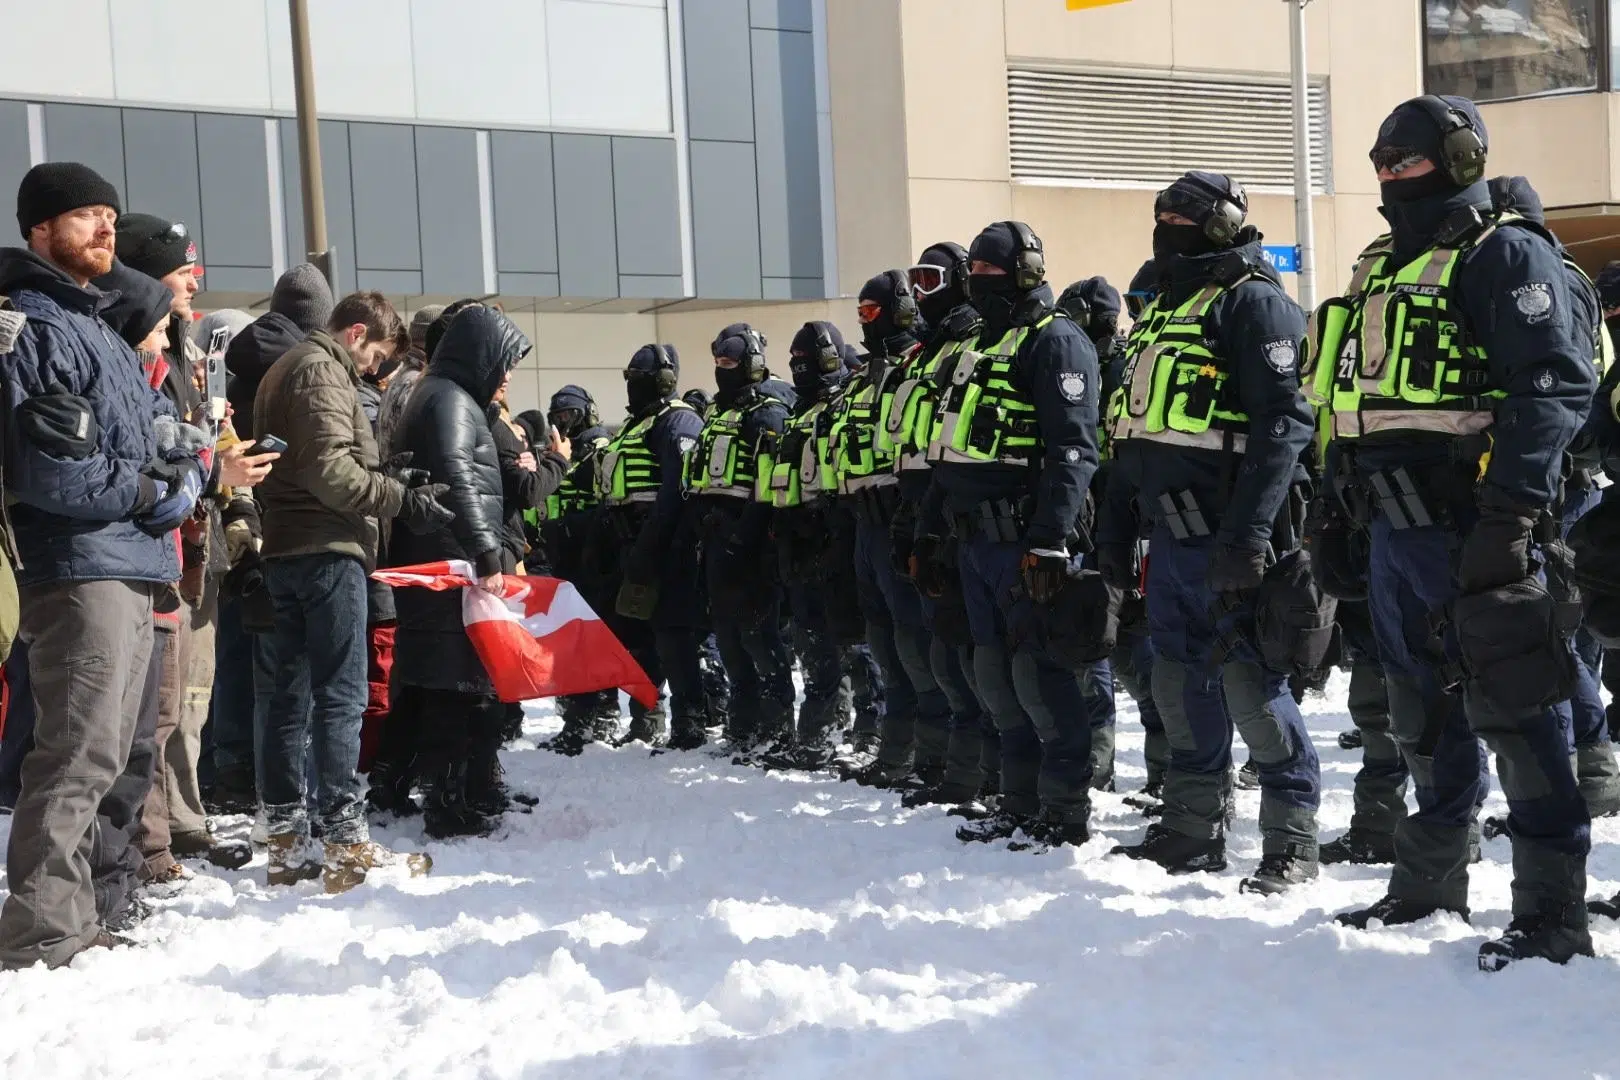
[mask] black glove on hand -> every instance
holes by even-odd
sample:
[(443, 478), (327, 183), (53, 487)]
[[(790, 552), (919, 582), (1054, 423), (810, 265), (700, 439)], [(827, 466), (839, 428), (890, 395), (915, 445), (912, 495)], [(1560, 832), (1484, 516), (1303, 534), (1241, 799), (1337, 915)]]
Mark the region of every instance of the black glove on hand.
[(1206, 573), (1206, 584), (1216, 594), (1244, 592), (1259, 589), (1268, 565), (1269, 547), (1223, 545), (1216, 548), (1209, 562)]
[(1067, 579), (1070, 561), (1066, 554), (1052, 550), (1037, 549), (1026, 552), (1020, 564), (1021, 576), (1026, 592), (1036, 604), (1044, 606), (1051, 603), (1057, 596)]
[(1137, 560), (1135, 544), (1103, 544), (1098, 547), (1096, 553), (1098, 568), (1106, 584), (1127, 593), (1134, 593), (1140, 588), (1140, 572)]
[(943, 542), (940, 537), (928, 535), (915, 538), (912, 552), (909, 558), (909, 576), (922, 594), (931, 598), (937, 598), (943, 595), (948, 585), (947, 568), (942, 560)]
[(26, 399), (17, 409), (15, 414), (20, 432), (25, 439), (49, 455), (70, 460), (83, 460), (96, 451), (100, 443), (100, 429), (89, 401), (53, 384), (51, 392)]
[(1539, 509), (1518, 505), (1486, 488), (1482, 493), (1479, 502), (1479, 520), (1467, 534), (1462, 546), (1458, 575), (1460, 591), (1465, 594), (1472, 594), (1520, 581), (1529, 575), (1529, 552), (1532, 530), (1539, 515)]
[(415, 534), (427, 534), (455, 519), (455, 513), (438, 501), (451, 490), (448, 484), (428, 484), (404, 490), (400, 511), (395, 517)]
[(392, 455), (383, 465), (381, 471), (386, 475), (400, 482), (407, 488), (416, 488), (431, 481), (431, 473), (427, 470), (408, 467), (414, 456), (413, 452), (405, 451)]

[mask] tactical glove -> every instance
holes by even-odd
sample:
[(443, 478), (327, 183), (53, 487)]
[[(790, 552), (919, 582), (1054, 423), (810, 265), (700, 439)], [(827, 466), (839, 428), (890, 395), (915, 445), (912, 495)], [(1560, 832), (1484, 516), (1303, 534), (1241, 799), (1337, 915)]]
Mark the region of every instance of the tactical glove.
[(404, 490), (400, 511), (395, 517), (414, 533), (425, 535), (455, 519), (454, 513), (439, 501), (451, 488), (446, 484), (428, 484)]
[(1365, 535), (1334, 506), (1319, 499), (1312, 507), (1308, 515), (1305, 545), (1309, 552), (1315, 579), (1324, 592), (1340, 600), (1357, 601), (1366, 599), (1369, 552)]
[(1246, 546), (1223, 544), (1216, 548), (1206, 569), (1206, 583), (1212, 592), (1219, 594), (1247, 592), (1258, 589), (1264, 578), (1269, 556), (1269, 546)]
[(408, 467), (414, 456), (413, 452), (405, 451), (392, 455), (383, 465), (381, 471), (386, 475), (398, 481), (407, 488), (416, 488), (431, 481), (431, 473), (427, 470)]
[(1459, 586), (1463, 594), (1472, 594), (1521, 581), (1529, 575), (1529, 551), (1533, 527), (1540, 513), (1539, 509), (1519, 505), (1487, 488), (1479, 498), (1479, 520), (1467, 534), (1462, 545), (1458, 574)]
[(1070, 560), (1066, 552), (1050, 549), (1030, 549), (1023, 557), (1020, 566), (1022, 580), (1026, 591), (1033, 602), (1043, 607), (1056, 598), (1067, 578)]

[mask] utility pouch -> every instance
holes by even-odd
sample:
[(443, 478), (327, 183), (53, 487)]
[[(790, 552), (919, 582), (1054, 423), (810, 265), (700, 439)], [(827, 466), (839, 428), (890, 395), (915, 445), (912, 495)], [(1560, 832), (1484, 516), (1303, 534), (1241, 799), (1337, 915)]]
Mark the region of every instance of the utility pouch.
[(615, 609), (617, 613), (627, 618), (643, 621), (652, 619), (657, 606), (659, 595), (659, 587), (655, 584), (639, 584), (624, 580), (618, 591), (615, 604)]
[(1054, 601), (1045, 611), (1047, 651), (1055, 661), (1076, 672), (1107, 659), (1117, 645), (1123, 593), (1107, 584), (1099, 571), (1087, 569), (1071, 573)]
[(1523, 713), (1538, 711), (1570, 698), (1577, 685), (1577, 669), (1569, 637), (1579, 625), (1579, 606), (1558, 602), (1541, 582), (1529, 576), (1519, 582), (1459, 597), (1451, 604), (1451, 618), (1461, 655), (1464, 696), (1498, 712)]
[(1325, 592), (1315, 580), (1310, 555), (1302, 549), (1286, 554), (1269, 568), (1257, 592), (1255, 607), (1256, 643), (1264, 665), (1275, 672), (1293, 677), (1306, 677), (1320, 671), (1338, 650), (1337, 599)]

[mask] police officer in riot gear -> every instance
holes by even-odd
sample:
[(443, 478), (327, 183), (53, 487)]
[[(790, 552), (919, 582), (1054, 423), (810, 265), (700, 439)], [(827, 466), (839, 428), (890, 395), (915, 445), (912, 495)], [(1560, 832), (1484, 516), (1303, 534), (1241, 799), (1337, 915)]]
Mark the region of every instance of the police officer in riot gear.
[(1018, 843), (1081, 844), (1088, 838), (1091, 734), (1082, 678), (1052, 655), (1046, 644), (1047, 607), (1063, 593), (1074, 559), (1091, 546), (1081, 519), (1096, 462), (1100, 379), (1093, 342), (1054, 305), (1039, 238), (1021, 221), (1001, 221), (984, 228), (969, 248), (969, 296), (984, 325), (953, 363), (949, 383), (928, 426), (933, 482), (920, 512), (916, 559), (921, 566), (953, 528), (974, 647), (974, 672), (979, 695), (1000, 733), (1000, 803), (993, 813), (958, 830), (963, 840), (997, 840), (1024, 833)]
[(1576, 680), (1564, 609), (1537, 572), (1545, 558), (1552, 587), (1559, 590), (1556, 503), (1566, 450), (1583, 424), (1596, 385), (1601, 319), (1594, 290), (1545, 231), (1516, 214), (1495, 212), (1484, 177), (1488, 135), (1476, 107), (1464, 98), (1424, 96), (1401, 104), (1381, 127), (1371, 153), (1391, 231), (1362, 252), (1346, 295), (1322, 306), (1313, 320), (1315, 386), (1333, 410), (1328, 470), (1353, 516), (1370, 521), (1370, 611), (1387, 682), (1392, 719), (1416, 785), (1418, 810), (1398, 826), (1389, 894), (1370, 908), (1339, 916), (1349, 926), (1407, 923), (1441, 910), (1468, 916), (1469, 837), (1487, 777), (1481, 737), (1499, 759), (1514, 855), (1513, 918), (1506, 933), (1479, 948), (1482, 971), (1534, 956), (1561, 962), (1592, 951), (1583, 894), (1591, 824), (1570, 763), (1570, 695)]
[(835, 406), (830, 442), (841, 506), (855, 518), (854, 557), (859, 596), (867, 626), (867, 640), (882, 672), (885, 689), (885, 711), (876, 757), (851, 773), (859, 782), (876, 786), (927, 786), (941, 778), (950, 728), (950, 707), (930, 668), (930, 641), (922, 601), (914, 584), (896, 572), (889, 552), (892, 521), (901, 508), (899, 479), (895, 473), (897, 447), (881, 438), (883, 392), (921, 348), (922, 320), (904, 272), (890, 269), (869, 279), (859, 294), (857, 309), (867, 353), (862, 367), (853, 374)]
[[(918, 510), (932, 482), (926, 426), (918, 421), (932, 413), (948, 366), (979, 330), (982, 322), (967, 297), (968, 250), (953, 242), (940, 242), (927, 248), (907, 273), (908, 283), (928, 332), (925, 341), (887, 383), (882, 397), (878, 444), (895, 452), (902, 504), (891, 525), (891, 551), (896, 572), (910, 579)], [(930, 635), (928, 664), (949, 708), (949, 730), (944, 751), (943, 772), (901, 798), (905, 806), (971, 803), (979, 797), (1000, 767), (994, 726), (986, 716), (973, 685), (972, 640), (955, 552), (946, 548), (918, 572), (922, 611)], [(926, 729), (918, 733), (924, 742), (933, 733)]]
[[(1262, 859), (1242, 889), (1277, 893), (1318, 874), (1316, 813), (1320, 795), (1320, 764), (1284, 674), (1262, 664), (1254, 634), (1257, 595), (1271, 563), (1297, 548), (1299, 526), (1284, 512), (1291, 490), (1303, 476), (1298, 464), (1311, 435), (1311, 413), (1299, 390), (1298, 354), (1306, 319), (1263, 260), (1259, 232), (1244, 225), (1248, 201), (1241, 186), (1226, 176), (1195, 170), (1157, 196), (1153, 245), (1161, 289), (1131, 335), (1129, 369), (1110, 418), (1115, 465), (1109, 487), (1133, 492), (1139, 517), (1152, 525), (1146, 600), (1153, 651), (1153, 696), (1170, 738), (1171, 754), (1163, 790), (1163, 813), (1141, 842), (1114, 850), (1179, 873), (1223, 870), (1234, 723), (1257, 762), (1261, 789)], [(1119, 512), (1123, 500), (1111, 492), (1100, 528), (1103, 572), (1123, 589), (1136, 583), (1137, 516)]]
[(724, 327), (712, 344), (717, 391), (688, 463), (688, 515), (701, 539), (704, 580), (710, 603), (711, 620), (731, 688), (730, 737), (735, 749), (745, 754), (792, 731), (794, 698), (789, 650), (782, 635), (774, 548), (768, 544), (769, 507), (755, 501), (760, 450), (783, 431), (790, 406), (763, 391), (761, 384), (767, 377), (764, 336), (746, 323)]
[(673, 345), (648, 344), (635, 351), (624, 372), (629, 410), (623, 427), (600, 452), (596, 474), (603, 524), (601, 547), (621, 552), (619, 583), (613, 609), (620, 617), (646, 622), (652, 629), (656, 663), (648, 677), (668, 679), (671, 728), (668, 744), (672, 749), (694, 749), (704, 743), (709, 712), (699, 665), (699, 629), (701, 611), (696, 542), (685, 527), (683, 501), (686, 455), (695, 447), (703, 424), (694, 410), (676, 395), (680, 361)]
[(804, 670), (804, 698), (800, 705), (797, 727), (785, 745), (761, 757), (765, 765), (815, 769), (832, 761), (834, 736), (846, 721), (852, 705), (849, 684), (844, 677), (840, 641), (830, 615), (828, 592), (834, 569), (829, 562), (835, 484), (828, 445), (831, 423), (830, 402), (849, 376), (842, 358), (843, 337), (836, 326), (826, 321), (805, 322), (791, 343), (789, 364), (797, 401), (780, 437), (769, 439), (760, 454), (756, 500), (772, 508), (772, 533), (776, 541), (780, 573), (788, 595), (793, 643)]
[[(517, 418), (526, 431), (541, 420), (570, 439), (573, 449), (569, 469), (558, 489), (547, 497), (542, 507), (523, 511), (525, 522), (537, 542), (528, 562), (543, 563), (546, 571), (573, 582), (593, 609), (606, 614), (612, 613), (616, 583), (612, 574), (601, 572), (594, 559), (587, 555), (598, 521), (597, 465), (611, 436), (600, 423), (593, 397), (582, 388), (570, 383), (553, 394), (546, 415)], [(616, 689), (560, 697), (556, 703), (564, 726), (547, 748), (569, 755), (578, 754), (586, 743), (612, 736), (620, 712)], [(534, 446), (536, 431), (529, 439)]]

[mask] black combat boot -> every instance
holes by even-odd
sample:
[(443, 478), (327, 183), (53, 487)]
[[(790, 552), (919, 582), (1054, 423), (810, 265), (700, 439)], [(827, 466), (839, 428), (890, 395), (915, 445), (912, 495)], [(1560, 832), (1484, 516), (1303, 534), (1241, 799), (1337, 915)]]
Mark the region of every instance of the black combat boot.
[(622, 747), (637, 742), (641, 742), (654, 747), (661, 745), (667, 734), (667, 713), (661, 700), (658, 705), (650, 710), (635, 704), (632, 708), (632, 718), (626, 734), (615, 744)]
[(205, 808), (209, 813), (219, 815), (242, 814), (253, 814), (257, 807), (257, 796), (252, 766), (237, 766), (222, 771), (217, 778), (205, 803)]
[(1346, 863), (1360, 865), (1380, 865), (1393, 863), (1395, 857), (1393, 836), (1353, 827), (1337, 839), (1321, 846), (1319, 854), (1320, 863), (1330, 865)]
[(421, 811), (410, 797), (413, 779), (410, 770), (391, 760), (379, 758), (373, 762), (368, 778), (369, 784), (367, 799), (372, 811), (400, 816), (413, 816)]
[(1258, 766), (1251, 756), (1239, 767), (1233, 778), (1233, 784), (1235, 788), (1246, 790), (1256, 790), (1259, 786)]
[(1090, 834), (1087, 820), (1057, 821), (1043, 816), (1028, 823), (1022, 827), (1008, 845), (1008, 850), (1041, 852), (1065, 845), (1082, 846), (1090, 840)]
[(1150, 810), (1155, 811), (1154, 817), (1162, 812), (1163, 778), (1148, 781), (1140, 791), (1125, 796), (1122, 801), (1127, 805), (1145, 813)]
[(1548, 901), (1537, 912), (1515, 917), (1501, 936), (1481, 945), (1478, 954), (1479, 969), (1483, 972), (1497, 972), (1520, 959), (1544, 959), (1562, 966), (1575, 956), (1593, 956), (1593, 944), (1587, 925), (1587, 909), (1584, 903), (1574, 902), (1564, 904)]
[(1620, 892), (1608, 900), (1596, 900), (1587, 902), (1587, 909), (1590, 916), (1602, 917), (1612, 919), (1620, 919)]
[(1147, 860), (1155, 863), (1172, 875), (1223, 871), (1226, 865), (1224, 838), (1198, 838), (1185, 835), (1160, 824), (1151, 824), (1148, 828), (1141, 842), (1135, 845), (1120, 845), (1113, 848), (1110, 853), (1124, 855), (1134, 860)]
[(1362, 749), (1364, 740), (1363, 733), (1357, 728), (1352, 728), (1339, 733), (1337, 740), (1339, 746), (1343, 749), (1348, 751)]
[(901, 799), (903, 807), (912, 808), (930, 805), (942, 805), (953, 806), (972, 802), (977, 794), (977, 789), (958, 784), (942, 783), (914, 790), (906, 793)]
[(440, 765), (427, 779), (423, 813), (425, 834), (436, 839), (489, 836), (499, 824), (499, 817), (484, 814), (467, 803), (467, 764), (464, 760)]
[(1335, 917), (1335, 922), (1348, 927), (1364, 930), (1373, 922), (1378, 922), (1387, 927), (1414, 923), (1438, 913), (1445, 912), (1457, 915), (1465, 922), (1469, 922), (1470, 914), (1468, 907), (1449, 907), (1386, 895), (1367, 908), (1341, 913)]
[(1029, 816), (998, 810), (979, 820), (972, 820), (956, 829), (956, 838), (965, 843), (988, 843), (1011, 839), (1022, 828), (1033, 821)]
[(1315, 852), (1303, 845), (1290, 843), (1283, 851), (1263, 855), (1255, 872), (1240, 882), (1239, 891), (1267, 895), (1275, 895), (1286, 891), (1294, 885), (1313, 880), (1319, 876), (1319, 864)]

